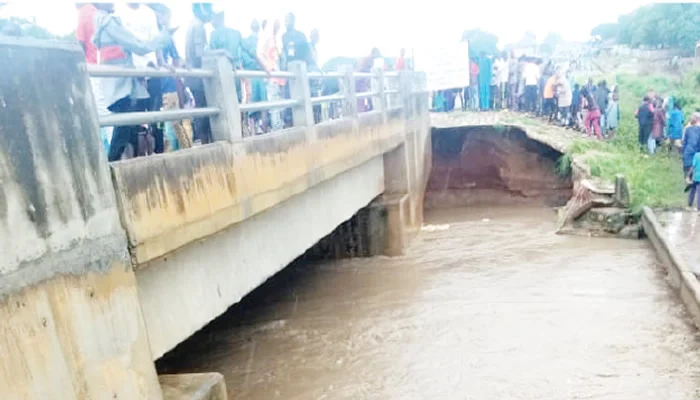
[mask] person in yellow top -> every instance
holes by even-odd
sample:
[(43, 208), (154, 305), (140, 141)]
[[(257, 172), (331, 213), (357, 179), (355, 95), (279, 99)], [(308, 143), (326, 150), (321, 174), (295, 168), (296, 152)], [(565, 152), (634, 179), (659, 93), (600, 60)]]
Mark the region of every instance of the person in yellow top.
[(554, 117), (556, 117), (557, 108), (555, 94), (555, 90), (557, 83), (557, 79), (556, 75), (551, 75), (553, 76), (549, 77), (545, 84), (543, 92), (543, 115), (549, 117), (549, 122), (552, 122)]

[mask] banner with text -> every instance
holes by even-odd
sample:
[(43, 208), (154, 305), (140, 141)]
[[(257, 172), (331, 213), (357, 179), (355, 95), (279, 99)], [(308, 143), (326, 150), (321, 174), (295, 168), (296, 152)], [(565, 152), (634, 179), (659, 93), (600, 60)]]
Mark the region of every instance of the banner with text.
[(469, 87), (469, 66), (470, 64), (468, 46), (467, 41), (453, 44), (443, 44), (438, 47), (429, 47), (414, 49), (415, 69), (426, 73), (428, 90), (433, 91), (457, 88)]

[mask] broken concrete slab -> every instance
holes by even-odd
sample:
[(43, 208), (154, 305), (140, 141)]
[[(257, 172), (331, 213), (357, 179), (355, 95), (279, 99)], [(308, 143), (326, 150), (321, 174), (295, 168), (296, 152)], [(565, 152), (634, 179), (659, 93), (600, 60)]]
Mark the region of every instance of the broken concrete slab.
[(225, 382), (222, 374), (218, 373), (196, 373), (194, 374), (183, 374), (159, 375), (158, 378), (161, 385), (164, 400), (227, 400), (227, 394)]

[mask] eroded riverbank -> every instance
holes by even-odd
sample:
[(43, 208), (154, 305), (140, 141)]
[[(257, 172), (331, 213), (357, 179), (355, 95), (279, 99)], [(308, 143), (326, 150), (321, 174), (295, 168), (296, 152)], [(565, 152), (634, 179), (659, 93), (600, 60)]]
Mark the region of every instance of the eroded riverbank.
[(231, 399), (336, 399), (387, 398), (413, 399), (436, 398), (463, 399), (696, 399), (700, 394), (700, 346), (695, 329), (656, 265), (650, 246), (644, 241), (587, 238), (555, 235), (554, 213), (544, 208), (445, 210), (429, 214), (429, 223), (404, 257), (360, 259), (292, 266), (158, 363), (162, 372), (219, 371), (225, 375)]

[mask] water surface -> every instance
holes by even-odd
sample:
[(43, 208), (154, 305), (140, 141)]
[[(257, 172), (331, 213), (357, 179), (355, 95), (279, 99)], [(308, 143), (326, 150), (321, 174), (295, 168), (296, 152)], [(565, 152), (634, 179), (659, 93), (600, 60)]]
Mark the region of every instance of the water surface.
[(585, 238), (555, 235), (554, 212), (539, 208), (475, 209), (442, 210), (428, 216), (428, 224), (405, 257), (344, 260), (311, 265), (293, 265), (158, 363), (160, 372), (218, 371), (225, 375), (230, 399), (534, 399), (675, 400), (700, 398), (700, 347), (695, 329), (667, 284), (646, 241)]

